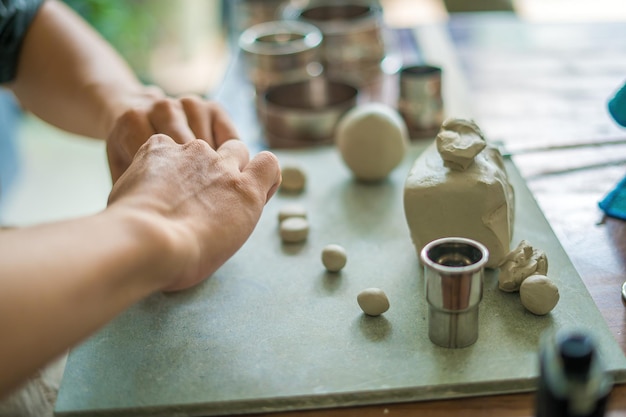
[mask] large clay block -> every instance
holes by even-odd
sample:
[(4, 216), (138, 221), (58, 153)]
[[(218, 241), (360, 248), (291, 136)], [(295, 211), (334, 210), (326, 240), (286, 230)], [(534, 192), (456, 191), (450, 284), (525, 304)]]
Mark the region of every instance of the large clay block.
[(404, 212), (418, 254), (429, 241), (444, 237), (463, 237), (476, 240), (484, 244), (491, 253), (486, 267), (497, 268), (510, 249), (514, 220), (514, 193), (507, 176), (502, 157), (498, 150), (487, 145), (480, 129), (472, 120), (450, 119), (444, 122), (435, 142), (418, 157), (409, 172), (404, 189)]

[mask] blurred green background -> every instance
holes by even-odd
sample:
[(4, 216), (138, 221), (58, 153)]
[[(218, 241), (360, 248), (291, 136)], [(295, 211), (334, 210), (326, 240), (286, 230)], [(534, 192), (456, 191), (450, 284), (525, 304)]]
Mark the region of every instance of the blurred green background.
[(103, 37), (113, 45), (128, 62), (143, 82), (157, 84), (171, 94), (194, 93), (203, 94), (222, 78), (224, 65), (228, 62), (224, 33), (225, 29), (223, 14), (222, 0), (62, 0), (90, 23)]
[(168, 2), (149, 0), (133, 0), (121, 1), (99, 0), (63, 0), (72, 8), (95, 27), (128, 61), (142, 79), (151, 82), (150, 72), (148, 66), (151, 48), (154, 44), (159, 42), (159, 37), (164, 36), (159, 30), (159, 21), (163, 21), (167, 8)]

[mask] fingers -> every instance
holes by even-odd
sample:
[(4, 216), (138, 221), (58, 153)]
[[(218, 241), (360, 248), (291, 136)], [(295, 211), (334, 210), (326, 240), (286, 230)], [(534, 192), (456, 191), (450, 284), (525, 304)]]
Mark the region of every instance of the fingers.
[(221, 146), (217, 149), (217, 153), (226, 161), (232, 160), (238, 166), (240, 171), (243, 171), (249, 162), (249, 154), (247, 146), (242, 142), (238, 140), (228, 140)]
[(281, 174), (279, 162), (276, 156), (270, 152), (266, 151), (262, 151), (251, 160), (243, 171), (245, 175), (248, 175), (254, 178), (264, 190), (267, 190), (266, 197), (266, 203), (274, 195), (281, 182)]
[(280, 166), (277, 157), (269, 151), (263, 151), (258, 154), (250, 161), (249, 156), (248, 149), (244, 143), (238, 140), (229, 140), (217, 149), (217, 153), (221, 155), (224, 160), (234, 160), (238, 165), (241, 172), (258, 184), (261, 189), (265, 191), (265, 203), (275, 194), (281, 181), (281, 175)]
[(212, 127), (212, 132), (214, 141), (216, 147), (220, 147), (227, 141), (234, 138), (239, 138), (239, 135), (230, 118), (223, 108), (216, 103), (209, 103), (213, 120)]
[(188, 125), (195, 134), (195, 137), (207, 141), (215, 150), (227, 141), (234, 138), (238, 138), (238, 134), (227, 113), (217, 103), (207, 101), (195, 96), (188, 96), (180, 99), (181, 104), (187, 118)]
[(148, 118), (154, 132), (162, 133), (168, 135), (178, 143), (184, 144), (195, 140), (196, 136), (188, 122), (185, 111), (181, 103), (172, 99), (163, 99), (155, 102), (151, 110), (148, 114)]
[(183, 110), (186, 116), (188, 125), (195, 135), (195, 137), (206, 140), (212, 148), (216, 148), (216, 145), (212, 136), (211, 129), (211, 115), (208, 103), (197, 97), (185, 97), (180, 99)]
[(131, 110), (122, 115), (118, 120), (112, 131), (107, 138), (107, 154), (112, 181), (114, 184), (128, 166), (133, 158), (137, 150), (153, 133), (153, 128), (148, 120), (143, 113), (135, 110)]

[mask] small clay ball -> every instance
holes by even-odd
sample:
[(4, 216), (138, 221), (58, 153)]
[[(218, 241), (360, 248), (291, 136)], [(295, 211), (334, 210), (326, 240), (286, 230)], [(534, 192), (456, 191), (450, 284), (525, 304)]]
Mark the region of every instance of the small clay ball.
[(559, 300), (559, 292), (556, 285), (544, 275), (532, 275), (524, 280), (520, 287), (520, 297), (523, 306), (532, 313), (538, 315), (544, 315), (549, 313), (557, 304)]
[(282, 180), (280, 188), (285, 191), (295, 193), (300, 192), (304, 189), (306, 182), (306, 176), (303, 170), (299, 166), (293, 165), (281, 167)]
[(295, 204), (289, 204), (284, 206), (279, 209), (278, 217), (279, 223), (288, 218), (293, 217), (307, 218), (307, 212), (305, 207), (299, 204), (293, 203)]
[(309, 224), (307, 220), (303, 218), (299, 217), (291, 217), (286, 219), (280, 223), (280, 235), (283, 242), (290, 243), (297, 243), (305, 241), (307, 239), (309, 230)]
[(335, 244), (329, 244), (323, 248), (321, 256), (322, 262), (325, 268), (330, 272), (338, 272), (346, 265), (347, 259), (347, 255), (345, 250), (342, 246)]
[(401, 163), (408, 148), (408, 132), (405, 122), (396, 110), (389, 106), (379, 103), (367, 103), (355, 107), (346, 113), (337, 124), (335, 142), (345, 163), (359, 181), (378, 181), (387, 177), (393, 169)]
[(387, 311), (390, 306), (389, 301), (384, 291), (378, 288), (367, 288), (360, 292), (357, 297), (357, 302), (364, 313), (370, 316), (378, 316)]

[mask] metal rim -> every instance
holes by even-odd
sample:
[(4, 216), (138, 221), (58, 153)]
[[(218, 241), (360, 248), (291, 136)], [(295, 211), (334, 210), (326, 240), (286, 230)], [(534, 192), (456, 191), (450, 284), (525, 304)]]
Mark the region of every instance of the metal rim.
[[(321, 31), (313, 25), (305, 22), (295, 21), (272, 21), (255, 25), (245, 30), (240, 36), (239, 41), (239, 45), (241, 49), (249, 53), (259, 55), (282, 55), (293, 54), (313, 49), (320, 46), (323, 38)], [(282, 42), (264, 42), (259, 40), (266, 37), (277, 36), (282, 35), (297, 35), (297, 39), (289, 40)]]
[[(472, 273), (483, 268), (489, 260), (489, 250), (481, 243), (471, 239), (459, 237), (448, 237), (434, 240), (426, 245), (424, 247), (420, 253), (420, 259), (425, 265), (443, 274)], [(463, 245), (472, 247), (480, 253), (480, 258), (474, 262), (466, 266), (451, 266), (443, 265), (432, 260), (429, 253), (438, 246), (443, 246), (445, 245)]]

